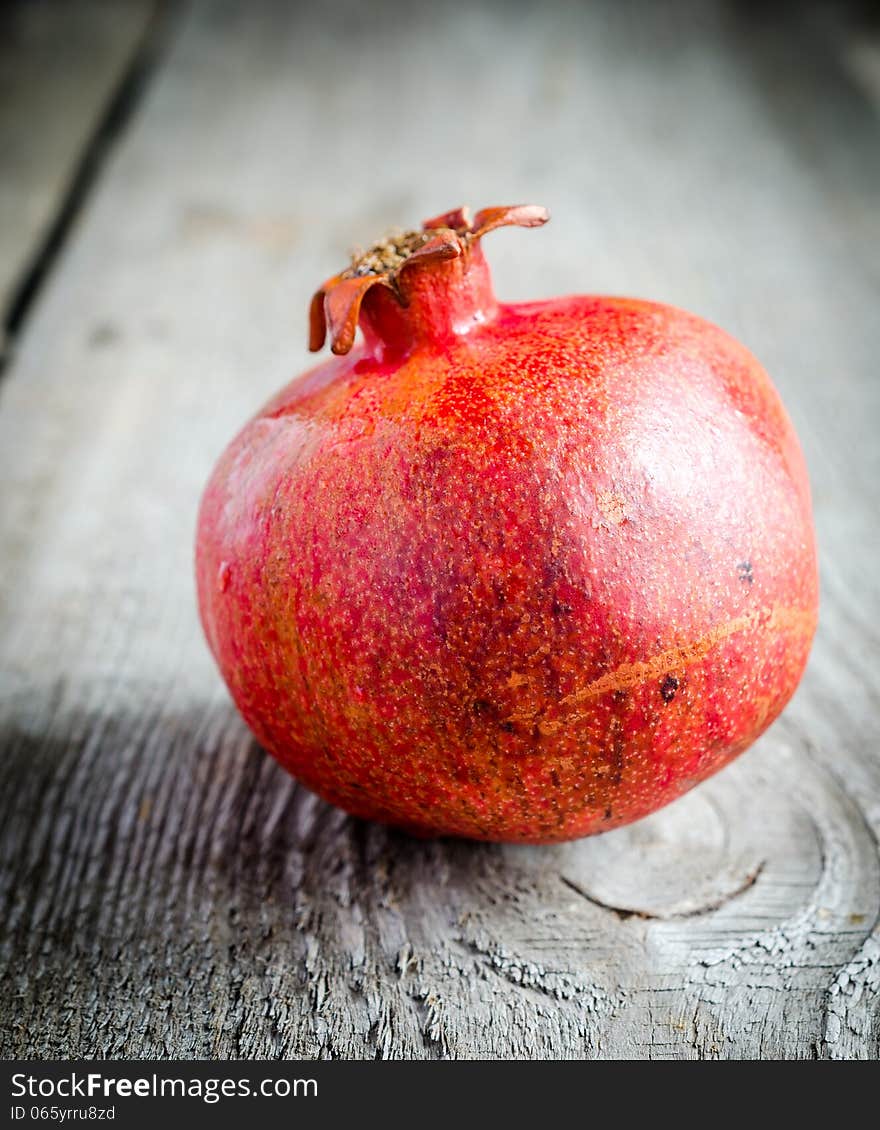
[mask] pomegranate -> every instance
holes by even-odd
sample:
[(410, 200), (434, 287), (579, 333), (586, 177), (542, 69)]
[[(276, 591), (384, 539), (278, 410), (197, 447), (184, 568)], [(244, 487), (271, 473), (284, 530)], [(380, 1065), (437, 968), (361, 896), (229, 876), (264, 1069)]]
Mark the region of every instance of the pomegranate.
[(550, 842), (589, 835), (637, 819), (674, 799), (743, 752), (781, 712), (803, 673), (817, 619), (817, 568), (807, 475), (794, 429), (766, 373), (742, 345), (708, 322), (670, 306), (630, 298), (579, 296), (516, 304), (496, 302), (480, 239), (499, 225), (539, 226), (548, 216), (540, 207), (454, 211), (375, 245), (317, 291), (311, 307), (311, 349), (320, 349), (328, 332), (335, 356), (292, 382), (246, 425), (221, 457), (203, 496), (198, 526), (197, 575), (201, 616), (208, 641), (237, 706), (260, 743), (309, 788), (353, 814), (415, 831), (505, 841)]

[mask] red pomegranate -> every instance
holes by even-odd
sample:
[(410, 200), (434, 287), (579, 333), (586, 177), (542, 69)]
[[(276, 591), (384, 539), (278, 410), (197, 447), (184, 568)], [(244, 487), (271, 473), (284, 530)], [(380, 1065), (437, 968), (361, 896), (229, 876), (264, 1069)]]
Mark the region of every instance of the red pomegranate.
[(320, 349), (328, 329), (335, 357), (295, 380), (248, 423), (223, 454), (204, 493), (198, 525), (197, 570), (200, 610), (207, 638), (233, 699), (261, 744), (310, 789), (352, 813), (426, 834), (448, 834), (488, 840), (548, 842), (588, 835), (637, 819), (672, 800), (743, 752), (781, 712), (803, 673), (817, 620), (817, 569), (807, 474), (793, 427), (764, 370), (742, 345), (702, 319), (666, 305), (626, 298), (575, 296), (506, 306), (495, 299), (479, 239), (499, 225), (540, 226), (548, 217), (540, 207), (453, 211), (370, 249), (318, 290), (311, 309), (311, 349)]

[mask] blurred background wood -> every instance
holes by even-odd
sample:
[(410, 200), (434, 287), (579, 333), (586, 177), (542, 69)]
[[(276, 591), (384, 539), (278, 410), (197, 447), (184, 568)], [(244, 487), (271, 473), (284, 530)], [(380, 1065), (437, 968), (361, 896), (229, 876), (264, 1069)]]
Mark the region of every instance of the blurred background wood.
[[(0, 818), (3, 996), (0, 1051), (4, 1056), (607, 1057), (877, 1057), (880, 1052), (880, 765), (877, 740), (880, 589), (877, 511), (880, 325), (880, 128), (876, 92), (877, 31), (863, 6), (667, 3), (406, 5), (202, 2), (182, 6), (164, 53), (28, 314), (0, 394), (2, 740)], [(587, 290), (643, 294), (691, 308), (743, 338), (773, 374), (797, 426), (811, 467), (823, 568), (823, 618), (807, 678), (784, 718), (736, 765), (652, 819), (602, 837), (551, 849), (418, 841), (349, 819), (300, 789), (255, 746), (232, 709), (202, 641), (194, 603), (190, 550), (199, 491), (225, 442), (266, 397), (305, 365), (306, 306), (314, 285), (340, 266), (349, 246), (467, 200), (475, 206), (521, 199), (548, 204), (555, 219), (542, 233), (497, 233), (489, 250), (501, 296), (511, 299)], [(19, 271), (23, 252), (3, 247), (5, 279)], [(47, 171), (34, 192), (56, 194), (64, 176)], [(37, 115), (37, 94), (22, 94), (19, 115)]]
[(145, 0), (8, 0), (0, 6), (0, 314), (8, 316), (29, 268), (34, 265), (63, 208), (82, 163), (146, 33), (156, 6)]

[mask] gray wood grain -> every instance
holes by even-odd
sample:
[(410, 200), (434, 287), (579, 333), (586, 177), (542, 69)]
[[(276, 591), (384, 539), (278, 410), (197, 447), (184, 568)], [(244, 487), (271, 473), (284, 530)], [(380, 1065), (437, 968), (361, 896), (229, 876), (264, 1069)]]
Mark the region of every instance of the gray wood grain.
[(56, 0), (13, 0), (0, 6), (0, 316), (6, 313), (27, 270), (34, 262), (64, 201), (82, 158), (147, 29), (154, 6), (151, 0), (79, 0), (74, 4)]
[[(0, 399), (2, 654), (2, 1054), (34, 1056), (579, 1057), (877, 1057), (880, 1052), (880, 766), (878, 747), (878, 320), (880, 129), (875, 109), (827, 31), (827, 7), (774, 16), (715, 4), (469, 5), (451, 17), (448, 8), (205, 4), (189, 7), (143, 108), (112, 161), (30, 322)], [(500, 293), (509, 299), (578, 290), (636, 293), (682, 304), (722, 324), (752, 347), (775, 377), (802, 437), (812, 472), (822, 557), (823, 617), (808, 675), (789, 710), (753, 750), (719, 776), (655, 817), (605, 836), (550, 849), (419, 841), (347, 818), (300, 789), (249, 739), (213, 669), (196, 620), (190, 555), (197, 497), (214, 459), (242, 420), (305, 363), (305, 310), (312, 287), (341, 264), (346, 247), (467, 200), (476, 205), (522, 199), (548, 204), (555, 220), (539, 233), (498, 233), (489, 248)]]

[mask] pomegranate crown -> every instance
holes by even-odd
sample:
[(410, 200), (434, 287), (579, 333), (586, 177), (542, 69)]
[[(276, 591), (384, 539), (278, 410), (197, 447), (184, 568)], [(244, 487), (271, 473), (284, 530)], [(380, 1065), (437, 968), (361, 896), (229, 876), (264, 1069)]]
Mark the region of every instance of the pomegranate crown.
[(309, 349), (314, 352), (321, 349), (329, 332), (332, 353), (345, 354), (352, 348), (364, 297), (373, 286), (380, 285), (392, 291), (402, 305), (407, 305), (400, 287), (401, 276), (412, 266), (458, 258), (466, 253), (470, 245), (492, 230), (505, 226), (535, 227), (543, 225), (550, 218), (547, 209), (537, 205), (515, 205), (483, 208), (471, 219), (467, 207), (461, 207), (424, 222), (421, 230), (390, 235), (363, 252), (356, 252), (348, 268), (329, 279), (315, 292), (311, 302), (309, 320)]

